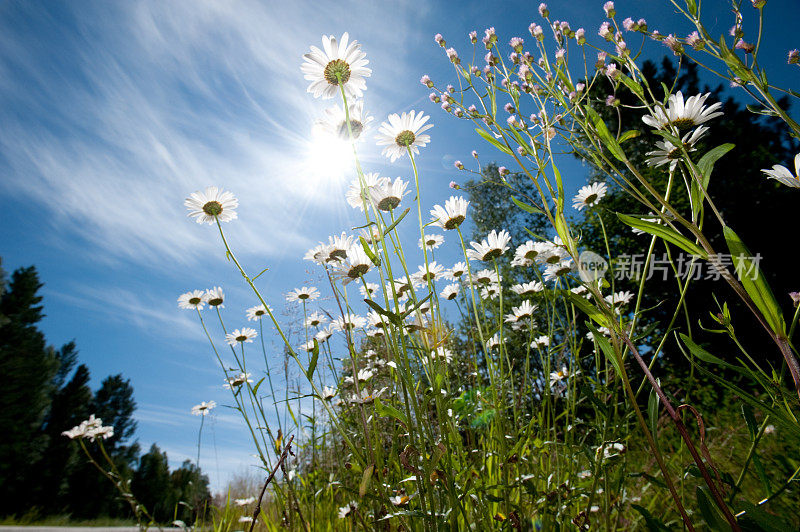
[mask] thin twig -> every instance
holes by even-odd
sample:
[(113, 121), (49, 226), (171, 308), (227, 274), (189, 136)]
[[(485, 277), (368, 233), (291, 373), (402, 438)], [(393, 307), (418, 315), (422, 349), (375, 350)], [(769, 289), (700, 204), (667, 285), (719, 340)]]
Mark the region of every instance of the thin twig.
[(285, 445), (281, 455), (273, 469), (270, 473), (265, 482), (260, 493), (250, 526), (249, 532), (253, 532), (254, 527), (259, 514), (261, 511), (261, 502), (268, 486), (290, 451), (291, 445), (295, 435), (291, 435)]

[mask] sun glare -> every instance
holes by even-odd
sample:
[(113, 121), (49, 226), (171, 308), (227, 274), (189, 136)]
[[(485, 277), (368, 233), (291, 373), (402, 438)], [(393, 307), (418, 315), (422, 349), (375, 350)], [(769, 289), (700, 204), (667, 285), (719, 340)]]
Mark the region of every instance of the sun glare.
[(315, 133), (312, 136), (311, 144), (308, 148), (307, 168), (308, 174), (308, 181), (316, 185), (329, 184), (341, 181), (346, 174), (353, 166), (353, 160), (352, 149), (348, 142), (323, 133)]

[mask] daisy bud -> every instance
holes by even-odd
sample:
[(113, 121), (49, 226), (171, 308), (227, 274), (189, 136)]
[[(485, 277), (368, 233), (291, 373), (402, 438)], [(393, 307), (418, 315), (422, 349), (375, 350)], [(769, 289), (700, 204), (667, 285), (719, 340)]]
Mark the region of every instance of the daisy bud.
[(451, 181), (448, 186), (452, 189), (456, 189), (456, 190), (460, 189), (460, 187), (455, 181)]
[(420, 79), (420, 83), (424, 85), (429, 88), (433, 88), (434, 84), (429, 76), (426, 74), (427, 75), (423, 75)]
[(454, 163), (455, 168), (462, 170), (464, 169), (464, 166), (460, 160), (456, 160)]
[(509, 44), (515, 51), (519, 53), (522, 52), (524, 41), (522, 38), (518, 37), (514, 37), (510, 40)]
[(638, 20), (636, 24), (638, 31), (645, 32), (647, 31), (647, 24), (646, 19), (642, 18)]
[(611, 18), (615, 16), (616, 12), (615, 10), (615, 6), (613, 1), (608, 1), (604, 4), (603, 8), (605, 12), (607, 17)]
[(456, 51), (454, 48), (450, 48), (446, 50), (446, 53), (448, 57), (453, 64), (459, 64), (460, 60)]
[(608, 53), (600, 51), (602, 52), (598, 52), (597, 57), (596, 67), (598, 70), (606, 68), (605, 67), (605, 61)]
[(474, 150), (471, 153), (471, 155), (474, 157), (472, 158), (478, 159), (478, 152)]
[(498, 171), (501, 176), (505, 176), (510, 174), (510, 172), (506, 167), (502, 166), (501, 165), (498, 169)]
[(487, 49), (492, 47), (490, 46), (497, 42), (497, 36), (496, 36), (494, 27), (491, 27), (485, 30), (484, 44), (485, 42)]
[(704, 48), (705, 44), (704, 40), (700, 37), (698, 32), (694, 31), (686, 37), (686, 44), (690, 45), (694, 50), (700, 50)]
[(792, 50), (791, 49), (788, 53), (787, 60), (787, 64), (796, 64), (800, 63), (800, 50), (796, 49)]
[(477, 32), (475, 31), (471, 31), (469, 34), (470, 42), (473, 44), (477, 43)]
[(800, 306), (800, 292), (795, 291), (797, 292), (791, 292), (790, 291), (789, 296), (792, 300), (795, 307), (796, 307)]
[(540, 14), (543, 18), (547, 18), (549, 15), (549, 11), (547, 5), (544, 3), (540, 3), (539, 7), (538, 5), (538, 10)]
[(439, 96), (435, 93), (430, 93), (429, 97), (430, 101), (434, 103), (438, 103), (441, 101)]
[(578, 44), (582, 45), (586, 43), (585, 32), (584, 28), (579, 28), (579, 29), (575, 31), (575, 37)]
[(671, 49), (674, 53), (674, 55), (681, 55), (684, 51), (682, 44), (675, 38), (673, 34), (669, 34), (664, 40), (665, 45)]
[(608, 95), (605, 101), (606, 106), (618, 106), (619, 104), (619, 100), (613, 95)]
[(437, 42), (441, 47), (445, 47), (446, 46), (446, 42), (441, 34), (436, 34), (434, 38), (435, 42)]
[(509, 113), (513, 113), (515, 112), (515, 108), (514, 107), (511, 103), (507, 103), (504, 107), (505, 111)]
[(766, 4), (766, 0), (751, 0), (753, 7), (758, 9), (762, 9), (765, 5)]
[(598, 35), (611, 42), (613, 34), (610, 23), (606, 21), (602, 23), (598, 31)]
[(622, 24), (625, 30), (628, 31), (633, 31), (637, 28), (635, 28), (635, 23), (632, 18), (629, 17), (624, 20)]
[(755, 50), (755, 45), (747, 42), (740, 38), (736, 43), (734, 47), (736, 49), (740, 49), (747, 53), (751, 53)]

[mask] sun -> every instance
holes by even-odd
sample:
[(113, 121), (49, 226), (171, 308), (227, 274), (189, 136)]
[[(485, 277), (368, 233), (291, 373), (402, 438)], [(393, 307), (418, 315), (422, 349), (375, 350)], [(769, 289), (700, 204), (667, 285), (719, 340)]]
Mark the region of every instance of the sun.
[(306, 170), (308, 174), (309, 181), (316, 184), (340, 182), (353, 168), (353, 149), (349, 142), (321, 132), (314, 131), (311, 136), (311, 140), (307, 149)]

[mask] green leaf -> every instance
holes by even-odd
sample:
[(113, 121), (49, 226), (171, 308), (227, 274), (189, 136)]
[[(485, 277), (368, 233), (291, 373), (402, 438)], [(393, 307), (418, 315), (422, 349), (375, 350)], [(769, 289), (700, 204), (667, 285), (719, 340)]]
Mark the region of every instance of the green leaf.
[(359, 235), (359, 239), (365, 253), (370, 259), (373, 264), (377, 267), (380, 267), (381, 263), (380, 259), (375, 255), (369, 246), (365, 238)]
[(409, 212), (411, 208), (406, 208), (400, 216), (389, 226), (384, 230), (384, 236), (391, 232)]
[(476, 128), (475, 131), (485, 140), (494, 146), (499, 150), (509, 155), (513, 155), (513, 153), (509, 147), (505, 145), (500, 143), (492, 134), (481, 128)]
[(399, 421), (408, 427), (408, 421), (405, 415), (400, 411), (394, 407), (390, 405), (384, 403), (377, 398), (374, 401), (375, 410), (378, 415), (382, 417), (391, 417)]
[[(710, 150), (703, 155), (697, 164), (697, 166), (702, 176), (702, 186), (707, 192), (710, 181), (711, 174), (715, 164), (719, 159), (735, 147), (734, 144), (727, 143), (716, 147)], [(695, 221), (699, 212), (703, 197), (702, 190), (693, 179), (691, 190), (691, 198), (693, 217)]]
[(739, 520), (745, 530), (753, 528), (748, 525), (752, 522), (765, 532), (782, 532), (788, 530), (792, 530), (793, 526), (788, 522), (777, 516), (769, 513), (760, 507), (745, 501), (741, 501), (738, 505), (745, 511), (745, 515), (741, 516)]
[(711, 497), (708, 492), (707, 488), (699, 486), (696, 489), (696, 496), (700, 512), (709, 527), (713, 530), (723, 532), (730, 532), (730, 527), (721, 515), (712, 501)]
[(598, 135), (612, 155), (620, 161), (624, 162), (626, 159), (625, 154), (617, 142), (612, 136), (602, 118), (590, 107), (585, 107), (591, 119), (594, 127)]
[(644, 91), (641, 85), (636, 82), (625, 74), (620, 74), (616, 79), (620, 81), (626, 85), (631, 91), (641, 99), (645, 98), (644, 97)]
[(379, 305), (371, 299), (364, 299), (365, 303), (378, 313), (386, 317), (393, 324), (398, 327), (402, 327), (402, 318), (396, 314), (392, 312), (385, 310)]
[(627, 130), (620, 135), (619, 140), (618, 142), (621, 144), (626, 141), (634, 138), (639, 136), (642, 133), (638, 130)]
[(630, 226), (656, 236), (679, 247), (685, 251), (702, 258), (707, 259), (708, 255), (704, 250), (673, 229), (657, 223), (642, 220), (635, 217), (617, 213), (617, 215), (622, 222)]
[(256, 384), (253, 388), (252, 391), (253, 394), (256, 395), (258, 391), (259, 388), (264, 381), (266, 377), (262, 377)]
[(313, 338), (314, 347), (311, 352), (312, 356), (310, 360), (306, 375), (309, 381), (311, 381), (318, 362), (319, 355), (320, 351), (319, 347), (319, 343), (317, 339)]
[(742, 369), (737, 366), (731, 364), (713, 355), (693, 342), (689, 337), (682, 333), (678, 333), (683, 342), (695, 357), (705, 362), (716, 365), (742, 373)]
[(689, 12), (693, 17), (697, 17), (697, 5), (696, 0), (686, 0), (687, 7)]
[(512, 201), (516, 206), (525, 211), (532, 214), (546, 214), (543, 210), (537, 207), (532, 206), (518, 200), (513, 196), (510, 196)]
[(434, 293), (429, 293), (427, 296), (418, 302), (411, 308), (401, 314), (400, 318), (403, 319), (415, 311), (423, 304), (429, 299), (430, 299), (433, 294)]
[(359, 488), (359, 497), (362, 498), (365, 496), (368, 487), (374, 470), (374, 465), (369, 465), (364, 471), (361, 482)]
[(775, 333), (781, 336), (785, 336), (786, 326), (784, 319), (774, 295), (756, 262), (751, 261), (752, 254), (731, 228), (725, 225), (723, 232), (731, 254), (735, 271), (744, 288)]
[(651, 389), (648, 400), (648, 414), (650, 425), (650, 429), (654, 439), (657, 439), (657, 429), (659, 413), (659, 403), (660, 399), (654, 389)]
[(582, 297), (565, 290), (563, 293), (569, 300), (574, 305), (591, 319), (603, 327), (608, 327), (608, 321), (606, 316), (586, 299)]
[(771, 484), (759, 456), (755, 453), (752, 458), (754, 466), (765, 493), (765, 497), (769, 497), (773, 493), (772, 491)]
[(622, 374), (621, 368), (615, 352), (608, 339), (590, 324), (587, 322), (587, 326), (590, 330), (595, 340), (608, 360), (609, 360), (619, 375)]
[(648, 510), (641, 506), (636, 504), (632, 504), (631, 507), (641, 514), (645, 521), (647, 528), (650, 532), (668, 532), (671, 530), (659, 520), (650, 514)]
[(750, 434), (751, 441), (755, 441), (757, 435), (759, 430), (753, 411), (751, 407), (745, 403), (742, 403), (741, 407), (742, 413), (746, 423), (748, 430)]

